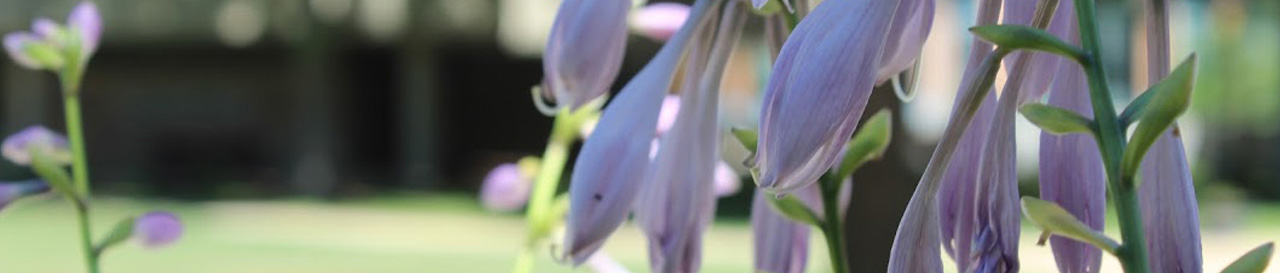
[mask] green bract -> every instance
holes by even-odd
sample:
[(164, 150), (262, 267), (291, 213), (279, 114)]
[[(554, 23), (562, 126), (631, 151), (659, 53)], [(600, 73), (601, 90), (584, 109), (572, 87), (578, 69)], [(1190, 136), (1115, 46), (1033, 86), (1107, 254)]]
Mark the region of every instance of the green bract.
[(766, 197), (765, 199), (769, 201), (770, 206), (781, 215), (798, 222), (820, 227), (821, 224), (818, 219), (815, 213), (808, 208), (800, 199), (793, 195), (787, 195), (781, 198), (770, 198)]
[(836, 173), (836, 177), (837, 181), (842, 181), (854, 172), (863, 164), (868, 161), (880, 158), (888, 148), (892, 135), (892, 113), (886, 109), (882, 109), (867, 120), (861, 128), (847, 144), (845, 155)]
[(1274, 243), (1266, 243), (1250, 251), (1233, 262), (1224, 269), (1221, 273), (1262, 273), (1267, 267), (1274, 250)]
[(1093, 121), (1069, 110), (1053, 106), (1037, 103), (1029, 103), (1018, 110), (1031, 122), (1047, 132), (1057, 135), (1072, 133), (1088, 133), (1093, 132)]
[(1173, 124), (1175, 120), (1187, 110), (1194, 81), (1194, 69), (1196, 61), (1196, 56), (1192, 55), (1174, 70), (1163, 80), (1145, 92), (1155, 92), (1142, 108), (1138, 118), (1140, 122), (1130, 139), (1129, 144), (1123, 154), (1122, 165), (1123, 174), (1130, 177), (1134, 175), (1145, 154), (1152, 144)]
[(132, 236), (134, 228), (136, 217), (129, 217), (119, 221), (107, 235), (106, 237), (101, 240), (98, 244), (94, 246), (94, 254), (100, 256), (105, 250), (126, 240)]
[(1098, 231), (1093, 230), (1080, 221), (1073, 215), (1054, 203), (1028, 196), (1022, 198), (1022, 207), (1024, 215), (1047, 232), (1087, 243), (1114, 255), (1120, 247), (1118, 243)]
[(970, 32), (983, 39), (1004, 48), (1041, 51), (1059, 55), (1075, 60), (1079, 63), (1083, 63), (1084, 55), (1082, 50), (1063, 41), (1048, 32), (1031, 26), (1019, 25), (989, 25), (969, 28)]

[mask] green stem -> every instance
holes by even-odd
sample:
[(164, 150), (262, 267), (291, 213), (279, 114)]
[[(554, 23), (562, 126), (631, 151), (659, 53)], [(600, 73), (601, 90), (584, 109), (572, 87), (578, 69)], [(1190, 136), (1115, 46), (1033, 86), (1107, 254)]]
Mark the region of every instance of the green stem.
[(849, 271), (844, 233), (843, 215), (840, 214), (839, 201), (840, 189), (842, 185), (843, 179), (839, 178), (829, 178), (829, 176), (822, 179), (821, 183), (823, 188), (822, 193), (822, 199), (824, 214), (824, 220), (821, 228), (824, 234), (828, 249), (833, 272), (838, 273), (844, 273)]
[(90, 190), (87, 165), (83, 135), (80, 104), (78, 95), (79, 81), (79, 73), (63, 73), (62, 82), (66, 126), (73, 157), (72, 168), (73, 184), (79, 198), (74, 201), (79, 225), (82, 250), (88, 271), (92, 273), (99, 273), (99, 257), (95, 252), (93, 247), (89, 205), (91, 195)]
[(540, 166), (530, 198), (529, 205), (526, 215), (527, 224), (530, 230), (520, 257), (512, 272), (530, 272), (532, 264), (532, 250), (540, 240), (550, 233), (552, 226), (549, 218), (552, 202), (559, 185), (564, 167), (567, 161), (570, 146), (574, 140), (579, 119), (567, 110), (560, 110), (555, 117), (550, 137), (541, 160)]
[(1121, 162), (1126, 143), (1124, 132), (1118, 122), (1102, 61), (1094, 0), (1074, 0), (1078, 20), (1081, 43), (1087, 56), (1084, 63), (1090, 89), (1091, 102), (1098, 130), (1095, 135), (1107, 174), (1108, 184), (1115, 207), (1121, 230), (1122, 244), (1118, 257), (1126, 273), (1150, 273), (1139, 205), (1137, 201), (1137, 190), (1131, 177), (1122, 177)]

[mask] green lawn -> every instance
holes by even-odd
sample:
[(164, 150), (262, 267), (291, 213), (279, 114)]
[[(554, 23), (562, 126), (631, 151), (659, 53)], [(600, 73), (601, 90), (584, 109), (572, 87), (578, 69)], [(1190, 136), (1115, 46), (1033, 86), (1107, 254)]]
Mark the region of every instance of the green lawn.
[[(483, 212), (469, 197), (452, 195), (429, 195), (331, 203), (307, 201), (233, 201), (181, 203), (102, 198), (95, 205), (95, 224), (100, 235), (119, 218), (154, 208), (170, 209), (180, 214), (188, 225), (188, 232), (180, 243), (168, 249), (148, 250), (129, 243), (110, 251), (103, 262), (105, 272), (506, 272), (512, 264), (523, 236), (522, 221), (518, 215)], [(83, 270), (78, 249), (74, 218), (69, 206), (60, 200), (50, 197), (22, 201), (6, 208), (0, 216), (0, 270), (7, 272), (79, 272)], [(1236, 219), (1249, 219), (1234, 228), (1205, 227), (1204, 246), (1207, 272), (1216, 272), (1236, 256), (1264, 241), (1280, 239), (1280, 206), (1268, 205), (1249, 208)], [(751, 272), (751, 235), (745, 219), (718, 221), (706, 239), (703, 272)], [(610, 242), (605, 250), (632, 269), (642, 273), (647, 260), (643, 238), (633, 226), (627, 225)], [(1048, 248), (1033, 245), (1037, 229), (1025, 227), (1022, 247), (1024, 272), (1051, 272), (1053, 267)], [(553, 263), (544, 250), (539, 256), (536, 272), (572, 272)], [(811, 253), (811, 272), (825, 272), (824, 247), (816, 244)], [(1206, 210), (1206, 219), (1219, 219), (1212, 213)], [(1113, 260), (1107, 259), (1103, 266), (1115, 266)], [(1269, 272), (1280, 272), (1274, 266)]]

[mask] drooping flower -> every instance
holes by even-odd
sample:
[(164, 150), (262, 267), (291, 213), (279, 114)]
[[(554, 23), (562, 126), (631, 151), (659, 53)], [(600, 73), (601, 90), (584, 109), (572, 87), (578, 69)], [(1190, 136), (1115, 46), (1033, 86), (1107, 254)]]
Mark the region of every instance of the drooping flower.
[[(1039, 178), (1041, 199), (1056, 203), (1094, 230), (1101, 230), (1105, 222), (1106, 190), (1104, 169), (1095, 139), (1091, 135), (1081, 134), (1056, 135), (1043, 131), (1040, 141)], [(1050, 89), (1048, 103), (1080, 114), (1088, 118), (1093, 118), (1087, 83), (1083, 70), (1074, 62), (1062, 61), (1057, 63), (1057, 70)], [(1085, 243), (1057, 236), (1049, 239), (1059, 272), (1070, 273), (1099, 272), (1101, 261), (1101, 250)], [(1059, 6), (1059, 11), (1055, 18), (1055, 26), (1059, 20), (1068, 22), (1069, 29), (1064, 34), (1064, 41), (1078, 42), (1073, 5)]]
[(70, 164), (72, 160), (72, 156), (66, 138), (40, 125), (35, 125), (18, 132), (6, 138), (0, 146), (0, 152), (5, 158), (18, 165), (27, 166), (31, 164), (32, 156), (31, 152), (38, 152), (43, 154), (55, 162), (63, 164)]
[(754, 266), (755, 272), (787, 273), (801, 273), (805, 272), (808, 251), (809, 247), (810, 229), (808, 225), (792, 221), (769, 207), (768, 200), (770, 194), (760, 191), (756, 191), (753, 201), (751, 213), (751, 225), (754, 237)]
[(627, 14), (632, 2), (627, 0), (565, 0), (560, 6), (543, 55), (544, 85), (542, 89), (544, 97), (552, 99), (561, 107), (573, 110), (605, 94), (617, 76), (625, 50), (627, 31)]
[(136, 239), (144, 246), (150, 248), (158, 248), (170, 245), (175, 242), (182, 236), (184, 228), (178, 216), (172, 213), (164, 211), (151, 211), (137, 218), (134, 223), (133, 236)]
[[(890, 39), (889, 30), (893, 27), (895, 13), (911, 14), (912, 8), (923, 9), (929, 0), (857, 1), (853, 0), (830, 0), (823, 2), (799, 24), (787, 39), (775, 61), (767, 88), (761, 113), (759, 147), (754, 161), (759, 169), (758, 182), (762, 188), (779, 193), (790, 192), (814, 182), (838, 160), (838, 155), (857, 126), (884, 59), (886, 40)], [(904, 49), (912, 46), (899, 44)]]
[(485, 176), (481, 189), (481, 201), (485, 208), (497, 211), (511, 211), (523, 207), (528, 200), (534, 177), (533, 171), (516, 163), (505, 163), (494, 168)]
[(65, 27), (61, 26), (47, 18), (40, 18), (33, 21), (31, 32), (18, 32), (7, 34), (4, 39), (4, 46), (9, 56), (18, 64), (29, 69), (43, 69), (56, 70), (61, 68), (69, 62), (76, 62), (69, 65), (86, 65), (98, 46), (102, 30), (102, 24), (101, 17), (95, 4), (86, 1), (79, 4), (75, 7), (69, 16)]
[(573, 264), (580, 264), (603, 245), (604, 241), (623, 222), (632, 206), (650, 163), (649, 152), (655, 130), (636, 130), (636, 128), (655, 128), (662, 101), (670, 85), (683, 51), (688, 44), (696, 25), (704, 20), (704, 15), (709, 12), (712, 1), (700, 0), (692, 8), (690, 19), (662, 48), (654, 58), (631, 80), (605, 109), (590, 137), (586, 139), (575, 163), (569, 191), (570, 208), (566, 222), (565, 251)]
[(639, 9), (633, 18), (632, 25), (640, 34), (656, 41), (665, 41), (671, 37), (680, 27), (689, 16), (690, 7), (684, 4), (667, 2), (660, 2), (647, 5)]
[[(1175, 124), (1154, 143), (1140, 164), (1140, 185), (1138, 191), (1150, 264), (1152, 272), (1202, 272), (1202, 262), (1198, 210), (1194, 187), (1178, 126)], [(1143, 1), (1146, 11), (1148, 75), (1148, 82), (1153, 85), (1167, 76), (1170, 69), (1168, 15), (1167, 6), (1157, 4), (1152, 1)]]
[(20, 198), (47, 192), (50, 190), (50, 186), (43, 181), (37, 180), (30, 180), (26, 181), (13, 182), (0, 184), (0, 210), (6, 207), (13, 202)]
[(649, 242), (651, 270), (655, 272), (696, 272), (700, 266), (702, 235), (713, 217), (715, 205), (715, 166), (719, 161), (720, 133), (718, 121), (719, 84), (733, 48), (740, 36), (746, 17), (746, 9), (740, 6), (738, 1), (726, 1), (720, 19), (715, 16), (697, 28), (697, 38), (691, 44), (686, 59), (681, 90), (681, 108), (670, 131), (663, 135), (658, 153), (646, 174), (645, 185), (636, 204), (635, 215)]

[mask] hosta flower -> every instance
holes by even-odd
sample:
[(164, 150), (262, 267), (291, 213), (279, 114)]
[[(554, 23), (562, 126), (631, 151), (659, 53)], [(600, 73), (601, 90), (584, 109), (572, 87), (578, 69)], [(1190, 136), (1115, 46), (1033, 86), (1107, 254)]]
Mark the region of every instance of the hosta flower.
[(48, 192), (50, 190), (50, 186), (45, 182), (37, 180), (28, 180), (30, 181), (25, 181), (6, 183), (0, 184), (0, 209), (3, 209), (13, 202), (22, 197)]
[[(1180, 134), (1176, 124), (1153, 144), (1140, 164), (1140, 176), (1139, 199), (1152, 272), (1202, 272), (1202, 265), (1198, 210), (1194, 187)], [(1156, 84), (1170, 72), (1167, 6), (1157, 5), (1151, 1), (1144, 1), (1147, 11), (1148, 83)]]
[(157, 248), (166, 246), (175, 242), (182, 236), (184, 228), (178, 216), (172, 213), (163, 211), (152, 211), (135, 219), (133, 231), (133, 237), (137, 240), (144, 246), (150, 248)]
[(542, 89), (544, 97), (551, 98), (561, 107), (573, 110), (605, 94), (617, 76), (625, 50), (627, 31), (627, 14), (632, 2), (628, 0), (565, 0), (559, 8), (543, 55), (544, 85)]
[(647, 5), (639, 9), (633, 18), (632, 25), (640, 34), (656, 41), (666, 41), (677, 31), (687, 18), (691, 7), (683, 4), (667, 2), (660, 2)]
[(787, 273), (801, 273), (805, 272), (810, 236), (810, 227), (806, 224), (795, 222), (780, 214), (770, 207), (766, 198), (772, 198), (769, 194), (762, 191), (757, 191), (754, 196), (751, 213), (751, 225), (754, 237), (754, 265), (755, 272)]
[[(901, 37), (889, 35), (896, 13), (910, 14), (913, 9), (923, 9), (930, 0), (899, 0), (879, 1), (829, 0), (823, 2), (797, 26), (781, 49), (770, 76), (761, 113), (759, 147), (755, 160), (759, 173), (758, 182), (762, 188), (781, 193), (793, 191), (814, 182), (839, 160), (838, 155), (857, 126), (884, 59), (886, 40)], [(912, 46), (899, 44), (904, 49)]]
[(506, 211), (515, 210), (523, 207), (528, 200), (534, 177), (532, 173), (516, 163), (505, 163), (496, 167), (489, 172), (484, 179), (481, 189), (481, 194), (480, 198), (485, 208), (498, 211)]
[(6, 138), (0, 146), (0, 152), (5, 158), (18, 165), (27, 166), (31, 164), (31, 157), (33, 152), (38, 152), (48, 157), (55, 162), (63, 164), (70, 164), (72, 160), (72, 156), (68, 147), (68, 143), (65, 137), (50, 130), (42, 126), (37, 125), (29, 127)]
[(568, 256), (573, 264), (580, 264), (603, 245), (604, 241), (625, 219), (633, 204), (649, 166), (649, 150), (654, 137), (654, 130), (637, 130), (637, 128), (656, 128), (659, 109), (670, 85), (683, 51), (692, 36), (695, 23), (703, 21), (703, 17), (710, 9), (710, 1), (698, 0), (692, 9), (690, 19), (662, 48), (654, 58), (632, 79), (603, 111), (599, 121), (589, 138), (585, 141), (574, 166), (569, 192), (570, 202), (564, 246)]
[(8, 54), (17, 64), (30, 69), (46, 69), (55, 70), (60, 69), (65, 65), (85, 65), (96, 50), (98, 46), (102, 30), (102, 21), (96, 5), (91, 2), (82, 2), (75, 7), (68, 18), (66, 26), (61, 26), (49, 19), (43, 18), (36, 19), (33, 23), (31, 32), (17, 32), (6, 35), (4, 39), (4, 47)]
[(741, 33), (746, 17), (746, 9), (738, 5), (738, 1), (726, 1), (722, 19), (711, 16), (712, 20), (697, 27), (699, 39), (693, 40), (686, 60), (681, 91), (680, 110), (670, 131), (663, 135), (658, 153), (646, 174), (645, 185), (635, 207), (636, 219), (649, 241), (651, 271), (656, 272), (697, 272), (700, 265), (702, 235), (713, 217), (716, 199), (714, 189), (716, 164), (720, 162), (719, 152), (721, 132), (718, 125), (719, 84), (731, 52)]

